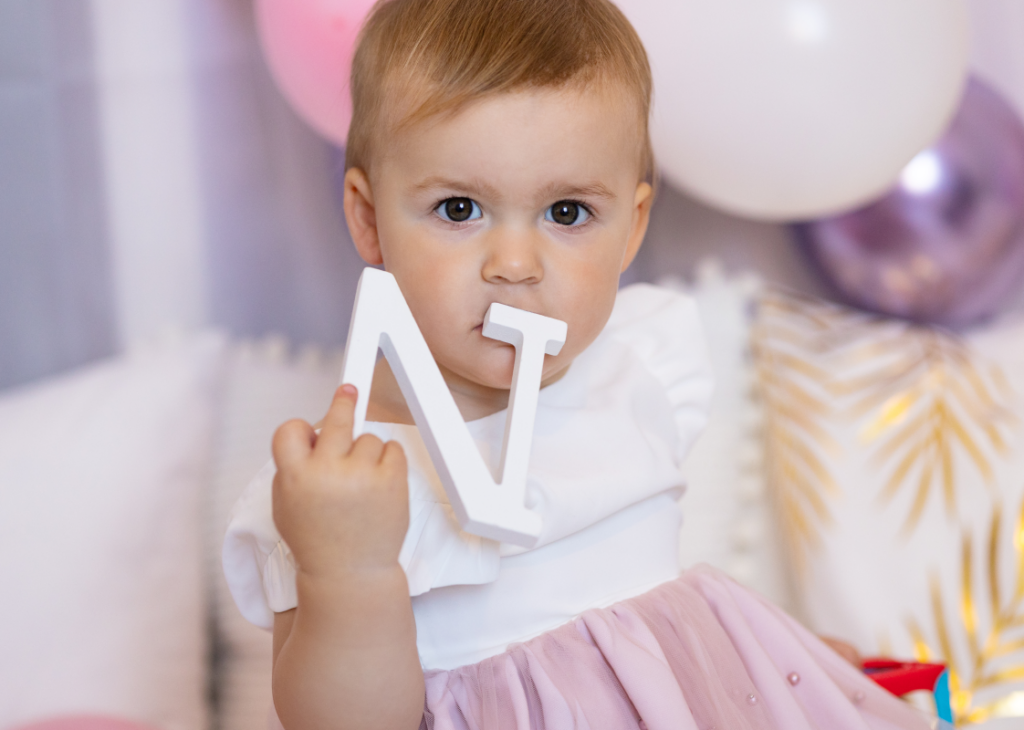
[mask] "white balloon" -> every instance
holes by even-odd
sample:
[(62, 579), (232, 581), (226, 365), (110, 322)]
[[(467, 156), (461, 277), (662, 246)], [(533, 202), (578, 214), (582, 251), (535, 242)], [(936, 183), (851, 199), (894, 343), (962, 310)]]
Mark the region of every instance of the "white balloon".
[(618, 0), (639, 33), (650, 57), (655, 83), (652, 135), (656, 158), (665, 178), (710, 204), (744, 216), (773, 220), (805, 219), (847, 210), (882, 194), (895, 182), (905, 164), (941, 134), (955, 110), (966, 80), (969, 40), (968, 15), (965, 0)]

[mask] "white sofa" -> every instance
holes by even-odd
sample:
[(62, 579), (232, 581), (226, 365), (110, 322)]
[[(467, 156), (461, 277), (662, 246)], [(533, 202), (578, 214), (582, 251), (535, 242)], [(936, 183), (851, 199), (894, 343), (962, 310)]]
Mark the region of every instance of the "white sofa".
[[(272, 430), (288, 417), (320, 418), (340, 373), (341, 353), (293, 352), (279, 339), (235, 343), (216, 333), (200, 333), (157, 341), (116, 359), (0, 395), (0, 730), (52, 715), (88, 712), (132, 718), (166, 730), (263, 730), (270, 706), (270, 635), (246, 623), (234, 607), (220, 571), (219, 546), (230, 508), (250, 477), (267, 461)], [(753, 278), (726, 279), (713, 267), (706, 267), (693, 289), (705, 319), (719, 381), (710, 427), (690, 458), (681, 550), (682, 563), (711, 562), (792, 610), (797, 609), (766, 494), (760, 413), (749, 356), (750, 317), (759, 286)]]

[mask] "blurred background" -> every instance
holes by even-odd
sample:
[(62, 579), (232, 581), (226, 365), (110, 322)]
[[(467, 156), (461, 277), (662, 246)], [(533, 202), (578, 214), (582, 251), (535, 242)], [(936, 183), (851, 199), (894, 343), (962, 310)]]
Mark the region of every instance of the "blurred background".
[[(353, 288), (362, 264), (351, 247), (333, 187), (341, 159), (335, 148), (309, 128), (281, 98), (260, 51), (252, 2), (245, 0), (0, 0), (0, 387), (19, 384), (112, 354), (169, 326), (191, 328), (213, 324), (241, 337), (279, 332), (295, 343), (343, 344)], [(730, 268), (753, 269), (771, 281), (813, 294), (828, 293), (796, 247), (789, 227), (732, 217), (693, 200), (668, 183), (661, 187), (646, 245), (626, 280), (650, 280), (668, 274), (689, 275), (696, 262), (712, 254)], [(971, 68), (1024, 115), (1024, 6), (1017, 0), (971, 0)], [(1024, 294), (1004, 306), (1024, 308)]]

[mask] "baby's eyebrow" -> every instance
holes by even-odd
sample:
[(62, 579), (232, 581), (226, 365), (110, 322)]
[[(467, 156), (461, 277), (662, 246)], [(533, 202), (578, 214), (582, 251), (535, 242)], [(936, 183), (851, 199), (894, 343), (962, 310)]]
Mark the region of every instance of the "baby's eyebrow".
[(545, 199), (558, 198), (598, 198), (613, 199), (615, 195), (610, 188), (599, 182), (582, 185), (554, 183), (545, 187), (541, 192), (541, 197)]
[(426, 190), (441, 189), (452, 190), (473, 195), (482, 195), (489, 198), (498, 198), (500, 194), (497, 188), (481, 180), (459, 180), (437, 176), (431, 176), (416, 184), (413, 189), (417, 192)]
[[(460, 192), (472, 196), (480, 196), (494, 200), (502, 197), (500, 189), (479, 179), (461, 180), (439, 176), (431, 176), (416, 184), (413, 189), (417, 192), (428, 190), (442, 189)], [(595, 198), (612, 199), (616, 196), (607, 186), (599, 182), (581, 185), (569, 183), (556, 182), (547, 185), (540, 190), (538, 197), (542, 200), (573, 198)]]

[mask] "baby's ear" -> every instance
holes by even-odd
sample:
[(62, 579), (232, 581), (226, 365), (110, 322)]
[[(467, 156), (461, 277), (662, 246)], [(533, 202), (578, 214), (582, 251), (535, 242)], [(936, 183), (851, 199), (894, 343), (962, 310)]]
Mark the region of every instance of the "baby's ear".
[(652, 186), (646, 182), (640, 182), (635, 193), (633, 209), (633, 217), (622, 266), (621, 271), (625, 271), (634, 259), (644, 239), (649, 221), (654, 195)]
[(376, 217), (371, 185), (368, 177), (362, 169), (353, 167), (346, 171), (344, 182), (344, 192), (343, 205), (347, 224), (354, 244), (362, 259), (369, 265), (381, 265), (383, 260), (377, 228)]

